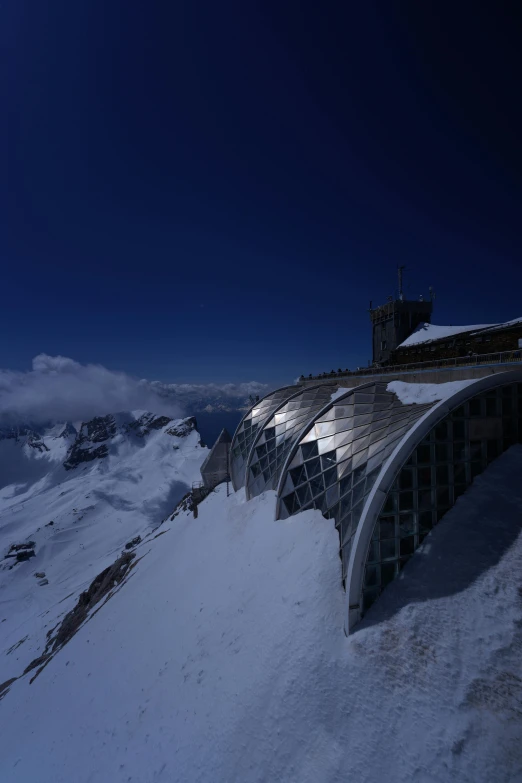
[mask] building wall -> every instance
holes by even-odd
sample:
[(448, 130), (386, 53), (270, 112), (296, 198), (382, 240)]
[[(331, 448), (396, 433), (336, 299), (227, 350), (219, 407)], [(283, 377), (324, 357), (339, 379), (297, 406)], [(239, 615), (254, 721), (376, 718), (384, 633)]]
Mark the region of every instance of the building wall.
[(372, 342), (374, 363), (387, 363), (399, 345), (413, 333), (419, 324), (431, 321), (432, 301), (405, 301), (397, 300), (386, 304), (371, 311), (370, 315), (373, 326)]

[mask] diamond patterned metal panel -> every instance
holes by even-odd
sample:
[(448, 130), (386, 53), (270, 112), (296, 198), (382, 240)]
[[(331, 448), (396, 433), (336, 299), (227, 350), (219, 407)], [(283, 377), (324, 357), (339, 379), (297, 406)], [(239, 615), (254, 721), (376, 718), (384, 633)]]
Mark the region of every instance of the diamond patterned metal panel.
[(337, 384), (324, 384), (313, 387), (309, 387), (298, 393), (279, 408), (266, 420), (263, 428), (259, 430), (249, 457), (246, 469), (246, 491), (249, 498), (255, 496), (268, 489), (276, 488), (287, 457), (296, 439), (308, 422), (330, 402), (332, 394), (339, 388)]
[(395, 394), (386, 390), (386, 383), (377, 382), (360, 390), (354, 389), (338, 400), (318, 417), (308, 432), (300, 439), (281, 483), (279, 506), (279, 518), (285, 518), (301, 510), (313, 507), (322, 511), (323, 515), (333, 520), (340, 533), (344, 580), (352, 540), (366, 499), (372, 488), (382, 465), (407, 429), (431, 407), (434, 403), (403, 405)]
[(248, 412), (240, 423), (232, 441), (230, 455), (230, 470), (233, 487), (237, 491), (244, 485), (246, 462), (252, 445), (259, 430), (277, 407), (286, 399), (295, 393), (295, 386), (288, 386), (275, 390), (256, 403)]

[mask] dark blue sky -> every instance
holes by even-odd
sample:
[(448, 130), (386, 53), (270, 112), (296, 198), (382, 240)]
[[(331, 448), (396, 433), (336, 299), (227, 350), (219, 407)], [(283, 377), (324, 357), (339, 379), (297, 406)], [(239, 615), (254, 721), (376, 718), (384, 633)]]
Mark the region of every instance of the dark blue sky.
[(519, 4), (384, 2), (157, 2), (78, 0), (5, 0), (0, 11), (4, 68), (1, 140), (7, 176), (2, 177), (2, 274), (0, 366), (23, 370), (42, 351), (166, 381), (289, 381), (299, 374), (365, 363), (370, 354), (369, 299), (378, 304), (394, 291), (396, 264), (406, 264), (406, 294), (415, 297), (433, 285), (437, 293), (434, 323), (491, 323), (522, 315), (520, 48)]

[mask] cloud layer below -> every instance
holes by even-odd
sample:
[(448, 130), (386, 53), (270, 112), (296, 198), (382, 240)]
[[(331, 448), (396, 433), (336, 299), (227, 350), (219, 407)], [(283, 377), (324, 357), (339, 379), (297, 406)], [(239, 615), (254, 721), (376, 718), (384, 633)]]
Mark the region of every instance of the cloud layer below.
[(87, 420), (95, 416), (119, 411), (140, 409), (173, 416), (190, 415), (199, 411), (219, 407), (240, 408), (251, 395), (264, 395), (269, 389), (266, 385), (256, 382), (237, 384), (170, 384), (134, 378), (122, 372), (114, 372), (100, 365), (83, 365), (67, 357), (40, 354), (33, 359), (32, 370), (26, 373), (0, 369), (0, 417), (34, 422)]

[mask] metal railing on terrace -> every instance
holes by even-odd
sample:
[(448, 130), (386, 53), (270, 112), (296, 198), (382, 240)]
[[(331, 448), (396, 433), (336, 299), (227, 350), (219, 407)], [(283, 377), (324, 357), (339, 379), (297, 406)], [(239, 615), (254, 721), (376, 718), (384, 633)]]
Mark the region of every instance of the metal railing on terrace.
[(347, 370), (341, 370), (324, 373), (318, 375), (300, 376), (299, 381), (322, 380), (331, 378), (389, 374), (402, 373), (432, 369), (448, 369), (458, 367), (472, 367), (486, 365), (508, 364), (522, 362), (522, 349), (486, 354), (475, 354), (452, 358), (398, 365), (389, 365), (377, 367), (359, 368), (353, 371)]

